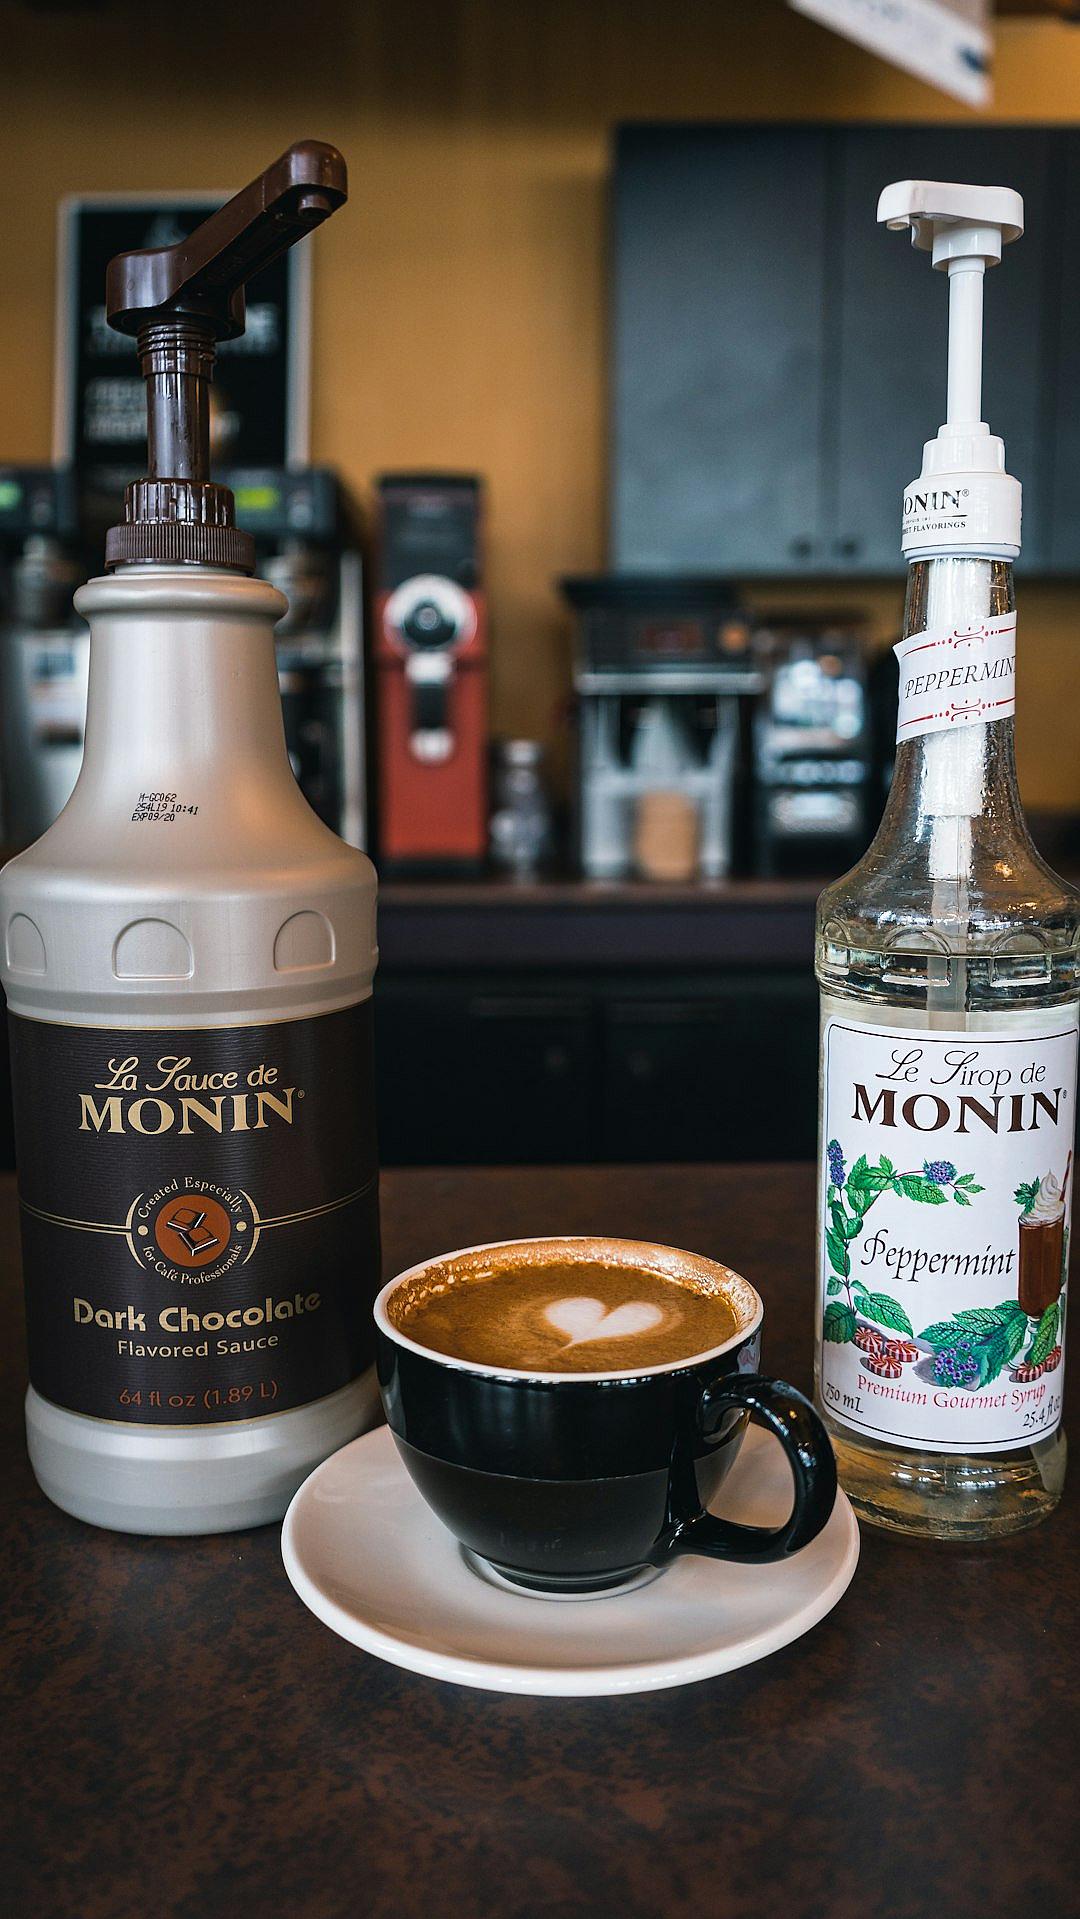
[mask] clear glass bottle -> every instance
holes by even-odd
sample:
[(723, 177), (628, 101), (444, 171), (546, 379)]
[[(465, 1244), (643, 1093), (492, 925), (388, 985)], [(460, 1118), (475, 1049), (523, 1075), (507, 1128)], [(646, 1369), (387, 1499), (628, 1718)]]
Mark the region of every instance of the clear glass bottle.
[[(1080, 989), (1080, 894), (1051, 871), (1032, 843), (1020, 802), (1014, 756), (1014, 722), (1013, 717), (924, 736), (899, 744), (891, 791), (879, 831), (862, 861), (823, 893), (819, 903), (816, 971), (822, 994), (823, 1032), (833, 1018), (898, 1029), (1018, 1035), (1044, 1026), (1047, 1011), (1062, 1007), (1072, 1019)], [(817, 1384), (819, 1403), (836, 1449), (841, 1480), (858, 1513), (877, 1524), (912, 1533), (972, 1538), (1008, 1533), (1039, 1521), (1058, 1502), (1064, 1481), (1066, 1441), (1062, 1428), (1021, 1448), (967, 1454), (918, 1449), (852, 1430), (822, 1393), (824, 1287), (818, 1305)], [(904, 637), (1009, 613), (1015, 606), (1011, 563), (965, 556), (918, 560), (909, 570)], [(822, 1215), (829, 1182), (828, 1139), (822, 1138)]]
[(878, 223), (909, 234), (949, 285), (947, 419), (923, 450), (922, 472), (905, 493), (902, 546), (910, 564), (901, 664), (897, 759), (887, 809), (870, 851), (820, 898), (816, 968), (822, 996), (819, 1233), (816, 1392), (837, 1451), (840, 1479), (862, 1517), (905, 1533), (972, 1539), (1013, 1532), (1042, 1519), (1061, 1498), (1066, 1460), (1061, 1420), (1069, 1197), (1073, 1157), (1078, 1046), (1080, 895), (1050, 870), (1033, 846), (1020, 804), (1014, 758), (1015, 611), (1012, 565), (1021, 548), (1020, 484), (1005, 471), (1005, 446), (980, 417), (984, 273), (1023, 232), (1024, 203), (1012, 189), (916, 180), (889, 185), (879, 198)]

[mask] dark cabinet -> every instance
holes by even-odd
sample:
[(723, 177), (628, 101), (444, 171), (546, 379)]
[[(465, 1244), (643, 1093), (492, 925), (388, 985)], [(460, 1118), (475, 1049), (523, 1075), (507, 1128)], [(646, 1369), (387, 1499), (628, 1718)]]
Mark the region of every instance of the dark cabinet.
[(583, 993), (545, 991), (541, 983), (514, 988), (501, 981), (462, 982), (422, 975), (381, 985), (375, 999), (376, 1088), (380, 1154), (386, 1164), (573, 1163), (589, 1159), (595, 1135), (593, 1108), (597, 1080), (593, 1009)]
[(828, 210), (827, 137), (823, 130), (787, 128), (781, 141), (753, 128), (628, 129), (619, 139), (614, 214), (613, 449), (614, 564), (632, 570), (753, 572), (761, 569), (763, 532), (784, 567), (797, 572), (812, 564), (822, 545), (820, 453), (825, 375), (825, 278)]
[[(1054, 345), (1056, 350), (1056, 377), (1049, 410), (1054, 425), (1048, 451), (1053, 463), (1049, 523), (1051, 571), (1075, 570), (1075, 557), (1080, 539), (1080, 137), (1067, 137), (1057, 158), (1054, 206), (1057, 210), (1051, 244), (1058, 282), (1051, 281), (1054, 319), (1057, 323)], [(1025, 502), (1025, 524), (1030, 520)]]
[(377, 1099), (381, 1158), (387, 1164), (542, 1164), (635, 1161), (781, 1160), (812, 1157), (816, 1114), (817, 1029), (816, 986), (808, 971), (761, 969), (720, 975), (641, 975), (631, 987), (625, 975), (564, 976), (553, 985), (538, 976), (450, 978), (444, 974), (415, 974), (381, 982), (375, 995)]
[(1080, 337), (1074, 323), (1080, 280), (1080, 133), (1058, 128), (911, 126), (788, 127), (626, 127), (618, 139), (614, 201), (612, 550), (615, 565), (631, 570), (700, 571), (759, 576), (887, 574), (899, 569), (900, 491), (919, 471), (922, 446), (945, 416), (947, 300), (944, 278), (874, 221), (879, 189), (893, 179), (917, 176), (1014, 184), (1025, 197), (1026, 235), (986, 283), (984, 415), (1005, 439), (1009, 468), (1024, 483), (1025, 568), (1028, 573), (1080, 572)]
[(712, 983), (702, 997), (640, 997), (619, 1000), (610, 1008), (606, 1025), (603, 1157), (611, 1161), (786, 1160), (810, 1157), (816, 1104), (817, 1046), (816, 990), (813, 981), (796, 974), (735, 979), (723, 986)]

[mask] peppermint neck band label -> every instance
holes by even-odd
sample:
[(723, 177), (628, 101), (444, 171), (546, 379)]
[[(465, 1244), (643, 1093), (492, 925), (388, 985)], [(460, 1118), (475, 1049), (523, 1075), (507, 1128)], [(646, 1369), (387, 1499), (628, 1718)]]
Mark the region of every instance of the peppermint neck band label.
[(357, 1377), (373, 1359), (371, 1304), (380, 1281), (372, 1074), (371, 999), (337, 1013), (261, 1026), (165, 1030), (75, 1028), (9, 1016), (31, 1383), (50, 1402), (103, 1420), (161, 1426), (206, 1425), (267, 1416), (322, 1398)]
[(1061, 1417), (1077, 1054), (1077, 1009), (1054, 1010), (1022, 1035), (899, 1029), (833, 1017), (825, 1027), (819, 1267), (821, 1302), (820, 1388), (824, 1407), (839, 1424), (917, 1450), (973, 1454), (1019, 1448), (1055, 1431)]
[(1005, 719), (1015, 713), (1015, 653), (1016, 613), (1010, 613), (947, 629), (928, 629), (904, 639), (894, 648), (899, 665), (897, 744), (931, 733)]

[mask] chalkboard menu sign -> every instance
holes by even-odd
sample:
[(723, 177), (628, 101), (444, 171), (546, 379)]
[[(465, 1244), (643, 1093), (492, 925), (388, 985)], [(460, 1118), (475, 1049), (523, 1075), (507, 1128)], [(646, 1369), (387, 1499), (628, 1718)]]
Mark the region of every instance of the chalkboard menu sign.
[[(145, 396), (134, 341), (108, 327), (105, 309), (105, 269), (115, 253), (174, 244), (228, 198), (228, 194), (170, 196), (77, 196), (61, 204), (54, 453), (57, 464), (74, 464), (86, 516), (105, 525), (122, 517), (123, 488), (145, 471)], [(246, 332), (238, 340), (221, 343), (212, 392), (212, 448), (215, 467), (281, 467), (307, 458), (309, 421), (309, 256), (305, 247), (282, 256), (248, 284)]]

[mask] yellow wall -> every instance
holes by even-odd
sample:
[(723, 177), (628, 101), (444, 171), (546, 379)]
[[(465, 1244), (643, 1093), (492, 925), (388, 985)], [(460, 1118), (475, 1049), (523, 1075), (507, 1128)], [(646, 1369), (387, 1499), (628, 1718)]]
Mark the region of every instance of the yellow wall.
[[(85, 14), (50, 13), (0, 0), (0, 458), (37, 460), (49, 456), (55, 203), (73, 190), (211, 187), (241, 182), (292, 139), (305, 134), (335, 141), (349, 159), (353, 202), (316, 241), (313, 453), (362, 489), (378, 469), (419, 463), (481, 469), (490, 479), (495, 723), (502, 730), (554, 732), (567, 687), (568, 637), (552, 577), (601, 564), (604, 508), (604, 195), (611, 124), (628, 117), (967, 119), (963, 109), (788, 11), (780, 0), (339, 0), (161, 6), (112, 0)], [(1071, 683), (1080, 588), (1029, 587), (1023, 613), (1021, 758), (1025, 797), (1032, 806), (1080, 807), (1080, 711), (1059, 692)], [(995, 119), (1069, 119), (1080, 117), (1080, 27), (1017, 20), (1000, 26)], [(864, 597), (883, 637), (899, 612), (897, 587), (838, 591), (844, 605)], [(898, 488), (934, 422), (920, 422), (894, 456)]]

